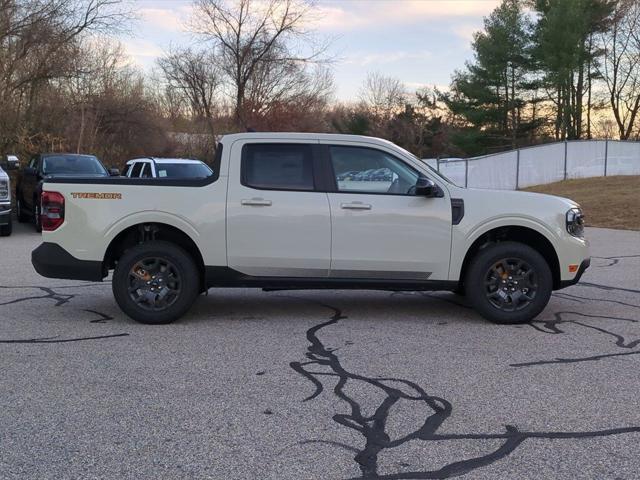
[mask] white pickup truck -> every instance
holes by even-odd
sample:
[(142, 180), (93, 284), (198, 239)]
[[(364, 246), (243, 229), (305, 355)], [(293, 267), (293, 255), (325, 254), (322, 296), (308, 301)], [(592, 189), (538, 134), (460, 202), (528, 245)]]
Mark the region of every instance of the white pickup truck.
[(123, 311), (138, 322), (154, 324), (168, 323), (185, 314), (200, 293), (214, 287), (257, 287), (267, 289), (376, 289), (396, 291), (452, 290), (464, 294), (482, 316), (499, 323), (528, 322), (544, 309), (552, 291), (576, 283), (589, 265), (588, 243), (583, 236), (583, 215), (577, 203), (557, 197), (520, 192), (464, 189), (457, 187), (412, 154), (387, 141), (368, 137), (326, 134), (250, 133), (223, 136), (217, 151), (213, 175), (203, 179), (54, 178), (44, 182), (42, 197), (43, 243), (32, 253), (32, 264), (45, 277), (100, 281), (113, 269), (112, 286), (115, 299)]

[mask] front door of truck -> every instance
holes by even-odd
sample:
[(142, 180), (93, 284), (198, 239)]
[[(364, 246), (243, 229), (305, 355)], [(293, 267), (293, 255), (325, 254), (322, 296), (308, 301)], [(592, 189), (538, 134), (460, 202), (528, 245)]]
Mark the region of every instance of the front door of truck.
[(330, 263), (331, 229), (329, 204), (326, 192), (317, 191), (318, 157), (318, 144), (305, 142), (236, 141), (232, 146), (228, 183), (227, 216), (227, 254), (229, 267), (245, 274), (255, 276), (298, 277), (327, 277)]
[(330, 276), (339, 277), (417, 281), (448, 279), (451, 239), (452, 218), (449, 194), (443, 187), (444, 197), (430, 198), (414, 195), (415, 185), (421, 174), (416, 168), (392, 153), (379, 147), (354, 146), (348, 142), (332, 142), (327, 144), (335, 191), (329, 194), (332, 219), (332, 258)]

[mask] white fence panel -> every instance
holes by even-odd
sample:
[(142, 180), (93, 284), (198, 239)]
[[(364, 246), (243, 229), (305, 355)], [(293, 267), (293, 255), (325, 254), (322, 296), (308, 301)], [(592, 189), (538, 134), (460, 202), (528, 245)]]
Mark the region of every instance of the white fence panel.
[(521, 149), (520, 156), (519, 187), (524, 187), (541, 184), (546, 184), (564, 180), (564, 167), (565, 147), (564, 143), (552, 144), (529, 148)]
[(607, 166), (607, 176), (620, 175), (640, 175), (640, 142), (631, 142), (609, 141), (608, 145)]
[[(439, 160), (439, 170), (457, 185), (473, 188), (512, 189), (561, 181), (567, 178), (582, 178), (617, 175), (640, 175), (640, 142), (604, 140), (592, 140), (590, 141), (572, 141), (549, 144), (467, 159), (468, 167), (463, 159), (447, 160)], [(438, 162), (434, 159), (424, 159), (436, 169)]]
[(468, 187), (477, 188), (504, 189), (516, 189), (517, 161), (517, 151), (513, 151), (484, 157), (480, 157), (469, 161), (468, 172)]
[(605, 173), (605, 158), (607, 151), (606, 141), (573, 141), (567, 143), (567, 178), (583, 178), (603, 176)]
[(445, 176), (458, 186), (465, 187), (466, 169), (466, 160), (454, 160), (452, 161), (440, 161), (439, 166), (439, 171)]

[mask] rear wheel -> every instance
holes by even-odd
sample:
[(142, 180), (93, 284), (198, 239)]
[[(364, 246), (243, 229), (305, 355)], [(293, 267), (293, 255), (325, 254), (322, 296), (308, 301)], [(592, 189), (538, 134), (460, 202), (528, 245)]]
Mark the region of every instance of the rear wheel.
[(553, 281), (549, 266), (541, 254), (527, 245), (515, 242), (501, 242), (481, 250), (473, 260), (466, 275), (465, 286), (467, 297), (476, 310), (485, 318), (496, 323), (524, 323), (532, 320), (546, 307), (552, 291)]
[(19, 223), (28, 223), (30, 219), (28, 215), (24, 212), (22, 201), (19, 194), (16, 196), (18, 197), (16, 201), (16, 209), (17, 219)]
[(131, 318), (141, 323), (150, 324), (167, 324), (181, 317), (191, 306), (199, 293), (199, 272), (191, 256), (179, 247), (171, 243), (162, 241), (154, 241), (136, 246), (126, 251), (117, 263), (112, 282), (113, 294), (120, 308)]

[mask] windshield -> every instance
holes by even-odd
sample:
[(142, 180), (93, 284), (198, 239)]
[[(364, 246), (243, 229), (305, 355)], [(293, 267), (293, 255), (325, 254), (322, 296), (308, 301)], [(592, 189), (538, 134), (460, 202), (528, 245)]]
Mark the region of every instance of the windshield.
[(44, 157), (42, 168), (45, 175), (59, 174), (78, 175), (95, 175), (108, 176), (108, 172), (96, 157), (88, 155), (54, 155)]
[(157, 176), (160, 178), (166, 177), (175, 178), (202, 178), (210, 176), (213, 172), (206, 164), (202, 163), (156, 163)]

